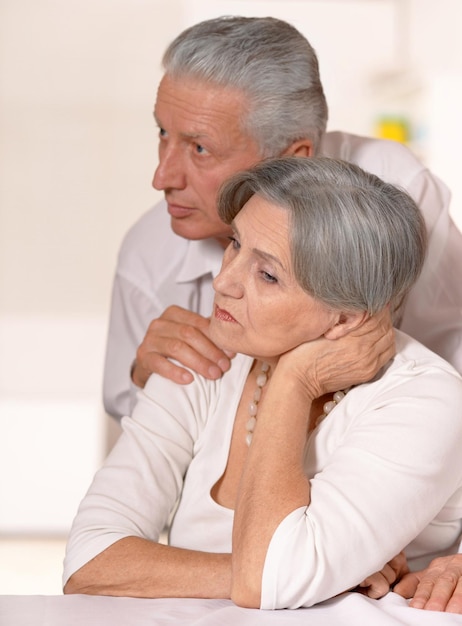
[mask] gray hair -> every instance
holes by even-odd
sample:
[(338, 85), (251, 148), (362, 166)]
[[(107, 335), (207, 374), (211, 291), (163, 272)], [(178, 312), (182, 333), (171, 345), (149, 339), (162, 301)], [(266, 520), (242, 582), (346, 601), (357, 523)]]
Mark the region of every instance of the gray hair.
[(237, 174), (225, 183), (219, 194), (218, 211), (222, 220), (229, 224), (249, 199), (256, 194), (273, 204), (288, 210), (290, 214), (290, 241), (295, 278), (304, 290), (335, 310), (378, 312), (390, 303), (394, 309), (406, 295), (418, 277), (425, 257), (426, 243), (426, 231), (424, 221), (416, 204), (407, 193), (352, 164), (335, 159), (283, 157), (264, 161), (251, 169)]
[(185, 30), (168, 46), (162, 61), (166, 73), (173, 78), (189, 77), (220, 86), (236, 88), (242, 91), (249, 101), (249, 113), (242, 122), (244, 131), (256, 140), (263, 157), (278, 156), (295, 141), (305, 138), (311, 139), (315, 151), (319, 146), (327, 121), (327, 106), (320, 78), (317, 58), (314, 50), (304, 36), (292, 25), (274, 18), (254, 18), (231, 16), (203, 21)]

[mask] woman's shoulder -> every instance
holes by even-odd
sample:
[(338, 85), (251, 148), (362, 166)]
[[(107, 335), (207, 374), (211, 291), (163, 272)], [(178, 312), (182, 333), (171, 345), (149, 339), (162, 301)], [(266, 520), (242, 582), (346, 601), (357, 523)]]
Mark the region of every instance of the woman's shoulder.
[(425, 375), (426, 372), (431, 372), (440, 371), (444, 377), (449, 377), (455, 381), (457, 385), (462, 385), (462, 377), (450, 363), (418, 341), (406, 333), (396, 329), (395, 331), (397, 352), (393, 362), (396, 368), (412, 368), (419, 372), (420, 375)]
[[(155, 410), (160, 408), (176, 415), (181, 414), (194, 420), (206, 421), (208, 415), (216, 409), (217, 404), (225, 404), (242, 388), (248, 374), (253, 358), (238, 353), (232, 360), (230, 369), (218, 380), (210, 380), (190, 369), (194, 381), (186, 385), (180, 385), (171, 380), (164, 378), (158, 374), (152, 374), (149, 378), (144, 389), (138, 393), (139, 404), (151, 406)], [(178, 365), (185, 366), (177, 361), (173, 361)], [(139, 409), (137, 413), (143, 413)]]
[(459, 422), (462, 426), (460, 418), (460, 406), (462, 402), (462, 378), (452, 365), (410, 336), (396, 329), (396, 355), (384, 369), (371, 382), (358, 386), (356, 395), (352, 393), (363, 407), (374, 408), (385, 406), (392, 406), (396, 407), (402, 404), (402, 408), (408, 405), (410, 399), (412, 399), (408, 413), (440, 412), (441, 407), (445, 407), (444, 412), (446, 420)]

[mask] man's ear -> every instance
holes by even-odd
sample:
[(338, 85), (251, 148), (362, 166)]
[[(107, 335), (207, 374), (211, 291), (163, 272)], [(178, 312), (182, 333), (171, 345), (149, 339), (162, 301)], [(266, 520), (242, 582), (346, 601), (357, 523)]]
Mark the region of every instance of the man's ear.
[(360, 327), (369, 317), (368, 311), (360, 311), (358, 312), (340, 313), (336, 323), (324, 333), (324, 337), (331, 340), (336, 340), (346, 335), (352, 331)]
[(288, 148), (284, 150), (281, 156), (309, 157), (314, 156), (314, 151), (312, 141), (306, 138), (295, 141)]

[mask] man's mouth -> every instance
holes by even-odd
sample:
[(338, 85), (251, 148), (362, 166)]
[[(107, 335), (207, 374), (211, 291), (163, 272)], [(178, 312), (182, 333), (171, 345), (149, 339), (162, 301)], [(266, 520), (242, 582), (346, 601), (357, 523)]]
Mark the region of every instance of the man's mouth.
[(194, 208), (173, 203), (167, 200), (168, 209), (168, 213), (174, 218), (182, 218), (190, 216), (195, 210)]

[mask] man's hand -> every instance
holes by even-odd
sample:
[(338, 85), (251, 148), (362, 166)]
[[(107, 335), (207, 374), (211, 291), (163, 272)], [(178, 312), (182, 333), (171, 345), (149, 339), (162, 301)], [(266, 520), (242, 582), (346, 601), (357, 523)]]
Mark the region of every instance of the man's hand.
[(144, 386), (151, 373), (157, 373), (180, 384), (187, 384), (193, 381), (193, 375), (185, 369), (174, 364), (170, 359), (175, 359), (187, 367), (209, 379), (218, 379), (230, 366), (230, 359), (233, 355), (226, 353), (217, 347), (208, 337), (209, 320), (195, 313), (176, 306), (171, 306), (157, 319), (153, 320), (150, 324), (144, 339), (137, 351), (136, 358), (131, 374), (133, 382), (140, 387)]
[(457, 554), (444, 557), (440, 557), (433, 560), (428, 567), (424, 570), (407, 574), (394, 588), (395, 592), (406, 598), (413, 598), (410, 603), (410, 607), (436, 611), (444, 611), (452, 613), (462, 614), (462, 554)]
[(387, 594), (395, 581), (400, 579), (409, 572), (407, 561), (404, 552), (401, 552), (383, 567), (381, 571), (367, 577), (355, 590), (371, 598), (378, 599)]

